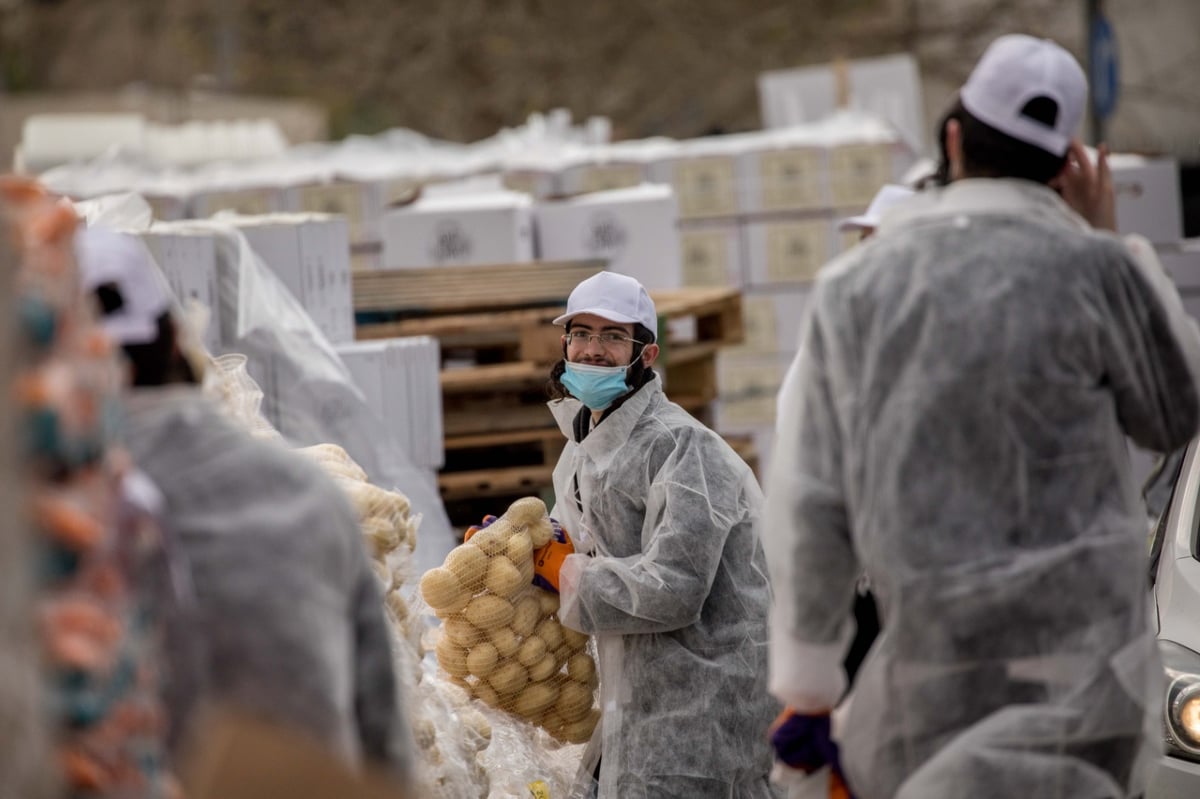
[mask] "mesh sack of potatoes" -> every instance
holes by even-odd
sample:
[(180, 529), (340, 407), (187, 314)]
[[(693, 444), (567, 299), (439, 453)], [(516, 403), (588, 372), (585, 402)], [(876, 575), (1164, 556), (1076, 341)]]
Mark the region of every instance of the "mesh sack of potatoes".
[(557, 617), (558, 595), (533, 585), (535, 550), (545, 545), (554, 533), (543, 501), (529, 496), (512, 504), (505, 514), (448, 554), (443, 566), (426, 571), (420, 582), (421, 596), (443, 622), (434, 650), (440, 667), (458, 684), (484, 703), (537, 724), (563, 743), (581, 743), (589, 740), (600, 715), (595, 705), (596, 671), (586, 635), (562, 626)]
[(420, 514), (412, 514), (409, 499), (397, 491), (389, 491), (367, 482), (367, 473), (338, 445), (325, 443), (298, 449), (298, 452), (313, 460), (332, 477), (348, 498), (357, 515), (364, 541), (372, 558), (371, 563), (388, 608), (406, 635), (413, 636), (419, 631), (412, 626), (409, 605), (402, 589), (409, 579)]

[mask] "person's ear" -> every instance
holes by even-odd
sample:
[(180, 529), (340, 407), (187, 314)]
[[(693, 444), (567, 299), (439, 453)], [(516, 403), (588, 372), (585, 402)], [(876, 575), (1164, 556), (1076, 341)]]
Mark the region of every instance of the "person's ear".
[(957, 119), (949, 119), (946, 124), (946, 148), (949, 165), (949, 180), (952, 182), (963, 178), (964, 176), (961, 122)]
[(641, 355), (644, 366), (648, 368), (652, 366), (660, 351), (659, 345), (652, 343), (643, 347), (643, 350)]

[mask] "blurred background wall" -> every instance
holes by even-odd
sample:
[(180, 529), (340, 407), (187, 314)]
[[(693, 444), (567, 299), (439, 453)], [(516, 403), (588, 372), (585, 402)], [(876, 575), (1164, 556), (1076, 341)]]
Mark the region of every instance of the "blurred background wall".
[[(681, 138), (761, 127), (755, 78), (764, 71), (874, 55), (910, 51), (920, 64), (928, 130), (987, 43), (1000, 32), (1021, 31), (1054, 37), (1084, 60), (1087, 0), (608, 0), (592, 3), (546, 0), (0, 0), (0, 147), (9, 153), (26, 115), (45, 110), (137, 110), (158, 121), (229, 118), (255, 111), (278, 120), (293, 143), (402, 126), (450, 140), (475, 140), (522, 121), (532, 112), (566, 106), (579, 118), (599, 113), (613, 119), (615, 138), (667, 135)], [(1186, 163), (1198, 160), (1200, 137), (1200, 46), (1200, 3), (1195, 0), (1106, 0), (1099, 4), (1115, 27), (1121, 60), (1120, 101), (1107, 137), (1116, 149), (1173, 154)]]

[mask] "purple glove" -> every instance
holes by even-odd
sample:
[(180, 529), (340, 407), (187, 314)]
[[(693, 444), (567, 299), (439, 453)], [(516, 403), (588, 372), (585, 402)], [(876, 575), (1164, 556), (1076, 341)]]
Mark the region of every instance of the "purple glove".
[(835, 771), (840, 772), (838, 747), (831, 737), (831, 723), (829, 714), (813, 715), (802, 715), (785, 708), (772, 726), (770, 737), (777, 759), (789, 767), (811, 773), (827, 765), (831, 765)]

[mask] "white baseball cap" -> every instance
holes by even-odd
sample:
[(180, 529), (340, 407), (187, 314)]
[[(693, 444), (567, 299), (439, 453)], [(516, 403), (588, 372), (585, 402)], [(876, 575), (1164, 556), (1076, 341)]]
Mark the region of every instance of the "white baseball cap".
[(873, 230), (878, 227), (884, 213), (894, 206), (916, 194), (913, 189), (895, 184), (885, 184), (875, 195), (865, 213), (860, 215), (846, 218), (840, 221), (838, 226), (839, 230), (862, 229), (868, 229)]
[(622, 324), (641, 324), (657, 337), (657, 316), (655, 307), (645, 288), (635, 278), (608, 271), (603, 271), (579, 283), (569, 296), (566, 313), (553, 320), (554, 325), (564, 325), (576, 315), (590, 314)]
[[(1069, 52), (1053, 41), (1020, 34), (1010, 34), (998, 38), (989, 45), (960, 92), (961, 103), (971, 115), (1000, 132), (1057, 156), (1065, 155), (1072, 137), (1078, 129), (1084, 115), (1087, 92), (1087, 81), (1082, 68)], [(1058, 113), (1053, 125), (1048, 125), (1021, 113), (1026, 104), (1035, 97), (1047, 97), (1057, 104)]]
[(113, 305), (100, 317), (99, 324), (115, 342), (122, 345), (134, 345), (150, 343), (158, 337), (158, 319), (173, 308), (173, 299), (165, 278), (139, 238), (104, 228), (96, 227), (77, 232), (75, 239), (75, 252), (83, 288), (90, 294), (106, 286)]

